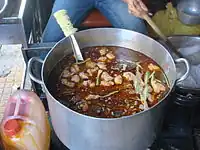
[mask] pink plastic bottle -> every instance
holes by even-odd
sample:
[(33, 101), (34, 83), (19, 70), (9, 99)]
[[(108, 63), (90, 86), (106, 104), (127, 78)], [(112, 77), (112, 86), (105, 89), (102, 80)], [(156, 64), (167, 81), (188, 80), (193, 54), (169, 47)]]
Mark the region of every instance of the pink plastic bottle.
[(10, 97), (6, 106), (3, 119), (1, 123), (0, 130), (1, 137), (4, 149), (7, 150), (47, 150), (49, 149), (50, 139), (50, 126), (48, 120), (48, 118), (43, 105), (41, 101), (38, 96), (34, 93), (30, 91), (23, 90), (19, 90)]

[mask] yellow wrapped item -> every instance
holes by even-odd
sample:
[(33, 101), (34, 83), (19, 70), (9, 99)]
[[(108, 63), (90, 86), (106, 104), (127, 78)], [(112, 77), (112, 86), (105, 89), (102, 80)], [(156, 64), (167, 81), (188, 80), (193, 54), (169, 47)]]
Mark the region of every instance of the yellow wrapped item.
[[(177, 35), (199, 35), (200, 33), (200, 25), (190, 26), (184, 24), (179, 21), (176, 8), (173, 7), (172, 3), (168, 3), (166, 7), (168, 9), (164, 10), (158, 11), (153, 17), (152, 19), (164, 34), (164, 35), (168, 36)], [(156, 33), (153, 31), (151, 27), (147, 27), (149, 28), (149, 32), (150, 36), (154, 37), (158, 37)]]

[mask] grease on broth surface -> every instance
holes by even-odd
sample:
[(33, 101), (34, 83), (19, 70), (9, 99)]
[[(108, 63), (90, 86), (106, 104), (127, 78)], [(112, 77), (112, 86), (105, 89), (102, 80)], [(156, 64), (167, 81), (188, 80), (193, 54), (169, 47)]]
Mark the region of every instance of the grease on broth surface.
[(82, 51), (85, 61), (80, 63), (76, 63), (72, 55), (67, 56), (55, 66), (49, 77), (48, 87), (53, 96), (62, 103), (71, 109), (82, 114), (102, 118), (116, 118), (131, 115), (148, 109), (158, 103), (168, 91), (169, 89), (167, 82), (168, 82), (161, 68), (150, 58), (138, 52), (124, 48), (118, 47), (98, 46), (100, 47), (92, 47), (84, 48)]

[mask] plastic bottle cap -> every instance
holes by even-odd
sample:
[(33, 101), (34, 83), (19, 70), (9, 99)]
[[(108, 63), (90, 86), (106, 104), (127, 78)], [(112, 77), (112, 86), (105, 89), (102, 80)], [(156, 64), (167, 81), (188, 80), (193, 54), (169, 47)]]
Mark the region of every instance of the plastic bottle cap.
[(17, 120), (14, 119), (12, 120), (7, 121), (4, 127), (5, 133), (7, 136), (13, 136), (17, 134), (20, 130), (21, 129), (20, 125)]

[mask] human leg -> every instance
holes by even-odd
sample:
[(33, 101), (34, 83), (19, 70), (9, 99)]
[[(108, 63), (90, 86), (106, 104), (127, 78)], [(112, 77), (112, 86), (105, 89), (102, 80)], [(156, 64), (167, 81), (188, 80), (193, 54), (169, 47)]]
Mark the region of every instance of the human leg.
[(132, 15), (128, 13), (128, 7), (126, 3), (125, 3), (121, 0), (96, 0), (95, 5), (96, 8), (100, 10), (102, 14), (104, 14), (114, 27), (118, 28), (122, 28), (132, 30), (145, 34), (147, 34), (147, 30), (145, 24), (143, 20)]
[(63, 9), (67, 10), (69, 16), (74, 26), (78, 26), (87, 14), (87, 13), (94, 5), (94, 0), (56, 0), (54, 4), (50, 18), (44, 31), (42, 39), (43, 42), (56, 42), (63, 38), (64, 36), (64, 35), (61, 30), (55, 19), (52, 14), (61, 9)]

